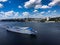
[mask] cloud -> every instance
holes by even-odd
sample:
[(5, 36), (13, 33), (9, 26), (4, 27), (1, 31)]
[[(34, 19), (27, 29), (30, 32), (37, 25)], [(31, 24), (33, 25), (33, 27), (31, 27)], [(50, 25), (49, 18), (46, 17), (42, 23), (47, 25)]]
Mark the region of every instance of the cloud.
[[(1, 11), (0, 14), (0, 19), (6, 19), (19, 18), (30, 18), (28, 17), (33, 18), (39, 18), (52, 17), (57, 17), (59, 15), (56, 14), (56, 10), (53, 10), (51, 13), (50, 9), (48, 12), (43, 11), (41, 12), (33, 13), (31, 16), (31, 13), (27, 12), (25, 12), (21, 13), (21, 16), (19, 12), (16, 12), (12, 10), (10, 11), (6, 11), (8, 12)], [(47, 12), (47, 16), (46, 14)]]
[(22, 8), (23, 7), (19, 5), (18, 8)]
[(48, 10), (48, 13), (52, 12), (50, 11), (52, 10)]
[[(21, 17), (20, 15), (19, 17), (19, 12), (15, 12), (11, 10), (11, 11), (6, 12), (2, 11), (0, 13), (0, 19), (7, 19), (16, 18), (20, 17), (21, 18), (28, 18), (28, 16), (33, 17), (37, 17), (35, 16), (31, 16), (29, 12), (23, 12)], [(37, 14), (37, 16), (38, 16), (38, 15)]]
[(54, 10), (53, 12), (56, 13), (58, 11)]
[(29, 17), (31, 18), (44, 18), (45, 16), (39, 12), (40, 13), (34, 13), (34, 14)]
[(45, 12), (46, 11), (42, 11), (41, 13), (40, 11), (40, 14), (44, 14)]
[(24, 7), (27, 8), (35, 7), (35, 6), (40, 4), (41, 2), (41, 0), (30, 0), (26, 2), (25, 3)]
[(33, 8), (38, 9), (41, 8), (39, 9), (43, 8), (41, 9), (51, 8), (47, 5), (42, 5), (41, 2), (43, 0), (30, 0), (26, 2), (25, 3), (24, 7), (27, 8), (35, 7)]
[(28, 18), (30, 14), (29, 12), (24, 12), (22, 13), (23, 17)]
[(42, 9), (51, 8), (50, 6), (46, 5), (37, 5), (36, 4), (35, 9), (40, 9), (38, 8)]
[(24, 7), (27, 8), (32, 8), (32, 7), (36, 9), (43, 9), (50, 8), (55, 5), (58, 4), (60, 4), (60, 0), (51, 0), (53, 1), (47, 4), (49, 5), (42, 5), (42, 0), (30, 0), (26, 2), (25, 1)]
[(53, 1), (48, 4), (49, 6), (53, 6), (59, 3), (60, 3), (60, 0), (51, 0)]
[(0, 2), (6, 2), (8, 0), (0, 0)]
[(46, 5), (43, 5), (39, 8), (47, 9), (45, 8), (50, 8), (50, 7)]
[(45, 16), (38, 14), (40, 15), (32, 15), (31, 18), (43, 18)]
[(5, 12), (5, 15), (6, 17), (10, 17), (16, 14), (15, 13), (12, 9), (12, 11)]
[(7, 19), (12, 18), (18, 18), (19, 16), (19, 12), (16, 12), (12, 10), (10, 11), (6, 11), (8, 12), (1, 11), (0, 14), (0, 18), (4, 19), (5, 18), (9, 18)]
[(6, 11), (8, 12), (1, 11), (0, 14), (0, 19), (6, 19), (17, 18), (28, 18), (29, 15), (30, 17), (30, 13), (28, 12), (23, 12), (21, 16), (19, 12), (16, 12), (12, 10), (10, 11)]
[(0, 18), (4, 17), (4, 12), (2, 10), (0, 13)]
[(49, 10), (46, 12), (46, 15), (50, 14), (51, 16), (51, 12), (53, 11)]
[(35, 13), (39, 11), (37, 10), (32, 11)]
[[(0, 2), (6, 2), (8, 0), (0, 0)], [(4, 5), (0, 3), (0, 8), (4, 7), (2, 6)]]
[(50, 11), (52, 10), (48, 10), (46, 13), (46, 14), (50, 14), (51, 15), (56, 13), (57, 11), (56, 10)]
[(4, 7), (2, 6), (4, 5), (0, 3), (0, 8)]
[(38, 9), (43, 5), (37, 5), (33, 8)]
[(5, 12), (5, 17), (8, 18), (6, 17), (11, 18), (18, 18), (19, 16), (19, 12), (16, 12), (12, 10), (11, 11)]

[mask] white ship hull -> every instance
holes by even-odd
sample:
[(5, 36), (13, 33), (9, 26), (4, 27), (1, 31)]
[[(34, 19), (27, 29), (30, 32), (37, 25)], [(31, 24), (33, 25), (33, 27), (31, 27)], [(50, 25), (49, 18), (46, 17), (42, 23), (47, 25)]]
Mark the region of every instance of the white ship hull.
[(36, 32), (37, 31), (32, 31), (32, 28), (28, 27), (17, 27), (19, 28), (15, 27), (11, 27), (13, 28), (7, 28), (7, 31), (10, 31), (18, 33), (29, 34), (34, 34), (35, 36)]

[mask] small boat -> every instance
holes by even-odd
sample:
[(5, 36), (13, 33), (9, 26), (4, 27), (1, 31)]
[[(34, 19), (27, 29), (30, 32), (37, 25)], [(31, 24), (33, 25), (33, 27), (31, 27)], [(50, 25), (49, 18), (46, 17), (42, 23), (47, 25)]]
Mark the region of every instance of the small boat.
[(28, 34), (34, 35), (38, 32), (37, 31), (33, 31), (33, 29), (29, 27), (18, 27), (16, 26), (12, 27), (8, 27), (7, 25), (7, 29), (6, 27), (7, 31), (17, 32), (16, 33)]

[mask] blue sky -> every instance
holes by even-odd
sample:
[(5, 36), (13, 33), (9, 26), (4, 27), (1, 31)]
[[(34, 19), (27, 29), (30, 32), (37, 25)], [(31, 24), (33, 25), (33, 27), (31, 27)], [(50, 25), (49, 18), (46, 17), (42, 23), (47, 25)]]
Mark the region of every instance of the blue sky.
[(0, 19), (1, 19), (5, 18), (3, 19), (8, 18), (27, 18), (29, 16), (31, 18), (38, 18), (51, 17), (59, 17), (60, 15), (60, 0), (0, 0)]

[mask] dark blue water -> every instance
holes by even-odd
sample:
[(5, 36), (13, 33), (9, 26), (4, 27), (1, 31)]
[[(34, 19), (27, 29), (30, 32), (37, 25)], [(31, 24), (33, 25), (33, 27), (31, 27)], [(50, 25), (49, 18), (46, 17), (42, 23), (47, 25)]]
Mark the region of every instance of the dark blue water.
[[(23, 21), (23, 23), (19, 22), (0, 22), (0, 45), (60, 45), (60, 23), (38, 23), (28, 22), (24, 23)], [(38, 32), (36, 35), (36, 37), (31, 37), (30, 35), (20, 34), (11, 32), (7, 32), (5, 28), (1, 27), (3, 26), (7, 26), (5, 25), (14, 26), (23, 26), (21, 27), (26, 26), (33, 28), (33, 30), (37, 30)]]

